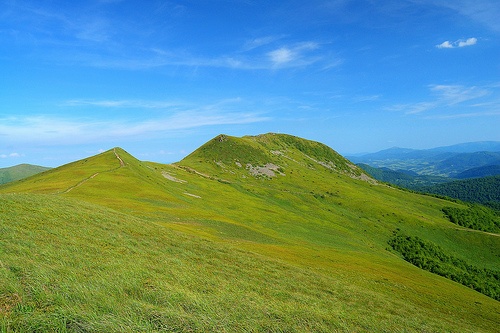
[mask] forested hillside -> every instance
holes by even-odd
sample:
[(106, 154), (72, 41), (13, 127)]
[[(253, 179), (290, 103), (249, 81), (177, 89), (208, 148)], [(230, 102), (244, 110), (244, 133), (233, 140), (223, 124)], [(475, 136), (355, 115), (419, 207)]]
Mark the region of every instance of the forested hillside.
[(472, 168), (462, 172), (456, 175), (455, 178), (460, 179), (477, 178), (500, 175), (500, 165), (488, 165), (482, 167)]
[(484, 204), (496, 208), (500, 208), (500, 176), (490, 176), (492, 177), (477, 178), (473, 179), (461, 180), (420, 188), (423, 192), (446, 196), (464, 201)]
[(444, 177), (424, 175), (419, 175), (415, 172), (402, 170), (400, 171), (395, 171), (388, 168), (379, 168), (368, 166), (370, 165), (359, 163), (361, 164), (356, 164), (371, 176), (379, 181), (385, 182), (405, 188), (414, 190), (418, 190), (423, 187), (452, 181), (450, 178)]

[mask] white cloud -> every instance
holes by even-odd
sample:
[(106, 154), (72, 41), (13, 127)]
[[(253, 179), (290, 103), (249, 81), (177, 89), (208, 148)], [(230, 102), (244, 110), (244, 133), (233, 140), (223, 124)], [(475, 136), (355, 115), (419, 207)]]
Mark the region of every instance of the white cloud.
[(355, 101), (353, 102), (371, 102), (379, 100), (381, 96), (379, 95), (362, 95), (360, 96), (355, 96), (353, 100)]
[(61, 102), (61, 106), (90, 106), (108, 108), (131, 108), (154, 109), (162, 109), (169, 108), (181, 105), (179, 102), (163, 101), (132, 100), (101, 100), (79, 99), (75, 99), (73, 100), (69, 100), (62, 103)]
[(445, 115), (441, 115), (429, 116), (425, 118), (427, 119), (436, 119), (447, 120), (451, 119), (470, 118), (483, 117), (500, 116), (500, 111), (485, 111), (483, 112), (479, 112), (461, 113)]
[[(309, 41), (301, 43), (285, 42), (286, 34), (267, 34), (244, 40), (240, 47), (222, 54), (194, 53), (185, 42), (178, 44), (162, 42), (165, 23), (158, 25), (160, 18), (157, 11), (152, 17), (154, 22), (145, 23), (137, 20), (135, 15), (128, 16), (126, 21), (118, 20), (109, 5), (80, 3), (72, 7), (65, 8), (49, 5), (43, 6), (33, 2), (12, 1), (7, 3), (7, 9), (0, 8), (0, 15), (11, 24), (16, 27), (14, 38), (9, 41), (17, 43), (21, 40), (28, 45), (33, 45), (38, 52), (33, 53), (41, 62), (62, 64), (66, 66), (79, 65), (102, 68), (137, 70), (181, 66), (197, 69), (202, 67), (209, 68), (226, 68), (244, 70), (272, 70), (296, 67), (305, 67), (323, 61), (323, 68), (327, 69), (338, 65), (339, 61), (335, 59), (328, 59), (328, 54), (321, 52), (310, 52), (318, 47), (318, 43)], [(166, 6), (164, 15), (174, 15), (174, 5), (167, 1), (161, 6)]]
[(312, 51), (319, 49), (319, 43), (309, 41), (274, 47), (272, 38), (265, 38), (261, 41), (257, 40), (253, 45), (243, 45), (241, 49), (227, 54), (210, 57), (197, 56), (183, 50), (173, 51), (166, 51), (160, 48), (151, 48), (140, 54), (132, 54), (129, 58), (118, 57), (96, 57), (92, 59), (86, 58), (87, 63), (93, 67), (126, 69), (133, 70), (141, 70), (161, 67), (178, 66), (197, 68), (203, 67), (210, 68), (226, 68), (242, 70), (274, 70), (278, 68), (305, 67), (316, 63), (323, 64), (325, 70), (339, 65), (342, 61), (334, 57), (330, 57), (328, 53)]
[(458, 48), (475, 45), (477, 42), (477, 38), (471, 37), (473, 38), (464, 39), (460, 39), (456, 41), (452, 42), (448, 41), (444, 41), (444, 42), (435, 46), (438, 48)]
[[(477, 108), (478, 103), (471, 104), (465, 103), (469, 101), (481, 101), (489, 95), (493, 94), (491, 90), (486, 87), (482, 87), (472, 86), (468, 87), (460, 85), (428, 85), (429, 91), (434, 97), (432, 100), (413, 103), (396, 105), (390, 108), (390, 110), (397, 111), (403, 111), (407, 114), (421, 114), (428, 111), (437, 109), (444, 110), (456, 110), (459, 108)], [(489, 110), (482, 112), (467, 113), (470, 114), (492, 114)], [(493, 105), (490, 103), (485, 104), (489, 108), (499, 104), (494, 102)]]
[(431, 102), (421, 102), (413, 104), (407, 105), (402, 106), (402, 108), (406, 110), (406, 114), (419, 114), (434, 108), (439, 104), (435, 101)]
[(318, 61), (322, 58), (308, 53), (319, 48), (319, 44), (311, 41), (294, 44), (289, 46), (284, 46), (274, 50), (267, 53), (269, 60), (274, 67), (281, 67), (288, 66), (286, 67), (304, 66), (309, 65)]
[(458, 104), (466, 101), (479, 98), (485, 96), (489, 93), (488, 90), (474, 86), (470, 87), (466, 87), (459, 85), (429, 85), (431, 91), (437, 94), (438, 100), (441, 104), (452, 105)]
[(500, 2), (497, 0), (451, 0), (419, 0), (425, 3), (429, 3), (451, 9), (464, 16), (482, 24), (494, 31), (500, 32)]
[(452, 42), (451, 44), (449, 41), (446, 41), (442, 43), (436, 46), (436, 47), (441, 48), (453, 48)]
[(0, 158), (15, 158), (23, 156), (23, 155), (16, 152), (8, 154), (0, 154)]
[(465, 40), (459, 40), (458, 43), (458, 47), (461, 47), (475, 45), (477, 43), (477, 39), (475, 38), (469, 38)]
[(249, 51), (263, 46), (268, 45), (282, 38), (282, 36), (264, 36), (266, 37), (261, 37), (252, 39), (247, 41), (243, 46), (243, 50), (245, 51)]
[[(266, 121), (270, 119), (258, 112), (250, 111), (253, 107), (239, 98), (220, 100), (214, 104), (196, 106), (184, 105), (166, 110), (151, 116), (145, 113), (140, 117), (134, 117), (133, 121), (128, 115), (131, 113), (113, 113), (110, 118), (103, 119), (101, 115), (97, 121), (95, 117), (74, 117), (70, 111), (67, 116), (58, 117), (50, 116), (19, 116), (0, 119), (0, 131), (3, 142), (43, 144), (77, 144), (94, 142), (102, 142), (110, 139), (119, 140), (156, 135), (163, 132), (187, 130), (201, 127), (246, 124)], [(143, 101), (114, 101), (108, 100), (88, 102), (84, 100), (77, 100), (65, 105), (69, 107), (75, 107), (83, 105), (90, 107), (125, 108), (132, 106), (137, 107), (141, 105), (148, 107), (164, 106), (167, 102)], [(92, 110), (88, 108), (88, 114), (92, 114)]]
[(291, 61), (294, 60), (295, 56), (296, 56), (293, 51), (287, 48), (282, 47), (282, 48), (272, 51), (268, 53), (270, 60), (276, 65), (280, 65)]

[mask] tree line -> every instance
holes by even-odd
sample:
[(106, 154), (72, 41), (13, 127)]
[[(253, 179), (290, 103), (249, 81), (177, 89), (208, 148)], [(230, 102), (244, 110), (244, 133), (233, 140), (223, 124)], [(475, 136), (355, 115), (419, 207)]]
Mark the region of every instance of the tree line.
[(482, 178), (462, 180), (439, 184), (432, 186), (423, 187), (419, 189), (420, 191), (454, 198), (468, 202), (478, 203), (489, 206), (490, 208), (499, 209), (500, 207), (500, 176), (491, 176)]
[(447, 278), (473, 289), (496, 300), (500, 301), (500, 271), (483, 268), (479, 268), (451, 255), (446, 254), (440, 246), (415, 236), (407, 236), (395, 230), (393, 237), (387, 242), (393, 249), (402, 255), (405, 260), (420, 268)]
[(451, 222), (464, 227), (489, 232), (500, 233), (500, 217), (498, 211), (494, 211), (484, 206), (474, 204), (465, 209), (453, 207), (445, 207), (441, 209)]

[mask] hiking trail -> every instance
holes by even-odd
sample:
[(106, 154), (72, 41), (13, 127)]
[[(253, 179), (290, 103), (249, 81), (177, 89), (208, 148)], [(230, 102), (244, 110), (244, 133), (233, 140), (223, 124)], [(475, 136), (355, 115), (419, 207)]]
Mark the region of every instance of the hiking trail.
[(89, 177), (85, 178), (75, 185), (70, 187), (64, 191), (58, 193), (67, 193), (76, 188), (82, 185), (91, 179), (95, 178), (97, 176), (101, 173), (106, 172), (110, 172), (116, 170), (120, 168), (125, 167), (125, 163), (124, 162), (117, 152), (115, 147), (113, 151), (116, 157), (119, 161), (120, 165), (119, 167), (99, 172), (95, 173)]

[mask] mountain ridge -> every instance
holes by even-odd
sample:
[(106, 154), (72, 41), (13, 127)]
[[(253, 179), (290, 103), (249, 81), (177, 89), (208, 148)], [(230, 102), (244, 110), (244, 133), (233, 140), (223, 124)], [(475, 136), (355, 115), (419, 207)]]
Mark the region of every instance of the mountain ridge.
[(451, 178), (469, 169), (493, 165), (500, 165), (500, 142), (492, 141), (486, 141), (482, 142), (474, 142), (421, 150), (400, 148), (392, 148), (385, 150), (360, 156), (348, 156), (349, 159), (358, 164), (363, 163), (377, 168), (385, 167), (394, 170), (406, 170), (414, 172), (420, 175), (442, 176)]
[(400, 254), (388, 249), (388, 240), (397, 232), (439, 245), (442, 251), (479, 268), (500, 271), (500, 237), (470, 230), (449, 222), (441, 210), (448, 206), (466, 210), (466, 205), (408, 192), (362, 179), (362, 171), (330, 148), (320, 143), (287, 135), (267, 134), (240, 138), (223, 135), (214, 138), (179, 162), (170, 165), (139, 160), (118, 147), (17, 182), (0, 186), (0, 243), (9, 247), (0, 254), (0, 297), (1, 324), (15, 331), (42, 324), (54, 330), (60, 324), (72, 331), (80, 330), (117, 332), (131, 324), (131, 331), (160, 331), (169, 327), (182, 331), (285, 331), (296, 332), (367, 331), (408, 331), (493, 332), (500, 319), (498, 301), (442, 277), (420, 269), (403, 260)]
[(445, 152), (464, 153), (468, 153), (484, 151), (491, 151), (496, 152), (500, 151), (500, 141), (475, 141), (473, 142), (467, 142), (444, 146), (440, 146), (432, 148), (419, 149), (413, 148), (408, 148), (395, 146), (388, 148), (375, 152), (365, 153), (361, 155), (359, 154), (352, 155), (357, 157), (362, 156), (374, 155), (380, 153), (384, 154), (388, 153), (405, 154), (415, 152)]
[(311, 166), (321, 166), (329, 170), (345, 174), (354, 178), (374, 181), (360, 169), (331, 148), (321, 143), (285, 134), (268, 133), (255, 136), (246, 136), (238, 138), (222, 134), (209, 141), (176, 164), (181, 165), (185, 164), (210, 165), (216, 168), (210, 171), (222, 171), (219, 169), (226, 169), (225, 173), (237, 173), (243, 177), (246, 169), (252, 175), (274, 177), (278, 174), (284, 176), (286, 172), (285, 166), (294, 163)]

